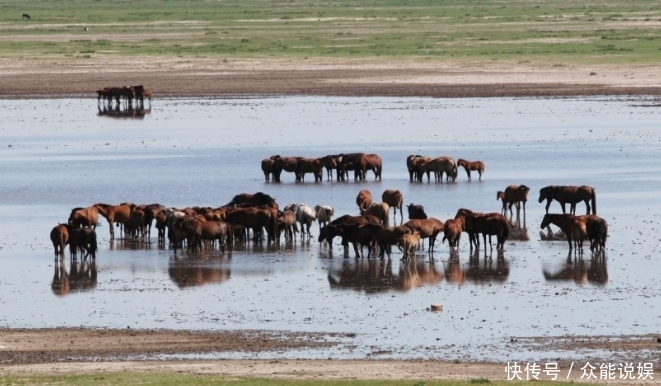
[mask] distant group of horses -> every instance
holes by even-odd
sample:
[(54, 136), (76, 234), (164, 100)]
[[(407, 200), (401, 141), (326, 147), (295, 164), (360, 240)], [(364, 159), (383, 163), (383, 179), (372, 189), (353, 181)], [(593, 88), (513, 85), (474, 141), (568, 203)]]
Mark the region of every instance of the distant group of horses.
[(136, 107), (140, 109), (144, 109), (144, 100), (146, 97), (149, 101), (150, 106), (152, 94), (149, 89), (145, 89), (143, 85), (137, 85), (135, 86), (123, 86), (107, 87), (96, 91), (98, 104), (101, 104), (101, 101), (110, 108), (114, 106), (118, 109), (123, 104), (125, 108), (133, 109), (133, 101), (136, 100)]
[[(298, 156), (288, 157), (283, 157), (279, 155), (274, 155), (261, 161), (261, 168), (266, 181), (281, 182), (282, 171), (294, 173), (296, 182), (305, 182), (305, 174), (312, 174), (316, 182), (323, 182), (323, 170), (326, 170), (327, 180), (333, 180), (333, 171), (335, 171), (337, 181), (344, 181), (349, 179), (349, 172), (354, 171), (354, 181), (364, 181), (368, 171), (373, 171), (375, 180), (380, 180), (382, 173), (382, 159), (378, 154), (351, 153), (343, 154), (329, 155), (318, 158), (307, 158)], [(477, 171), (480, 181), (486, 165), (481, 161), (470, 161), (463, 159), (456, 161), (450, 157), (444, 156), (434, 158), (417, 155), (409, 155), (406, 160), (411, 182), (417, 181), (422, 183), (424, 174), (428, 175), (426, 181), (430, 182), (430, 173), (434, 173), (435, 181), (441, 182), (445, 174), (445, 181), (456, 180), (458, 172), (458, 167), (463, 167), (471, 180), (471, 171)]]
[(274, 155), (261, 161), (261, 168), (264, 174), (266, 181), (281, 182), (282, 171), (294, 173), (296, 182), (304, 182), (306, 174), (312, 174), (316, 182), (323, 182), (323, 170), (325, 167), (328, 180), (333, 180), (333, 171), (336, 171), (336, 176), (338, 181), (348, 180), (349, 176), (349, 171), (354, 171), (354, 180), (365, 180), (367, 171), (372, 171), (376, 179), (381, 179), (382, 167), (382, 162), (381, 157), (376, 154), (354, 153), (347, 154), (327, 155), (320, 158), (290, 157), (282, 157), (279, 155)]
[[(497, 193), (497, 199), (502, 201), (501, 212), (483, 213), (463, 208), (458, 209), (454, 218), (444, 221), (427, 216), (423, 205), (407, 204), (409, 222), (404, 222), (403, 215), (404, 198), (401, 191), (388, 189), (382, 193), (380, 202), (373, 202), (372, 195), (368, 190), (361, 190), (356, 197), (359, 215), (347, 214), (334, 219), (334, 209), (328, 205), (317, 205), (313, 208), (303, 203), (286, 205), (282, 210), (274, 198), (262, 192), (253, 194), (245, 193), (237, 195), (228, 203), (217, 208), (205, 207), (168, 208), (160, 204), (138, 205), (127, 203), (112, 205), (100, 203), (72, 209), (67, 222), (54, 227), (50, 235), (56, 257), (64, 258), (64, 248), (69, 245), (71, 258), (75, 260), (80, 250), (84, 260), (89, 256), (96, 259), (97, 239), (95, 230), (100, 216), (108, 220), (110, 239), (115, 239), (115, 223), (122, 229), (124, 237), (142, 241), (150, 239), (152, 224), (158, 229), (158, 242), (164, 244), (167, 237), (169, 247), (175, 251), (185, 246), (187, 251), (194, 252), (217, 245), (221, 252), (231, 251), (235, 243), (263, 243), (265, 232), (267, 244), (279, 244), (283, 235), (286, 243), (295, 240), (299, 232), (303, 240), (312, 238), (310, 227), (316, 220), (319, 224), (318, 242), (326, 243), (331, 250), (334, 238), (339, 237), (346, 252), (351, 242), (357, 258), (365, 257), (363, 248), (367, 248), (367, 258), (391, 256), (391, 247), (396, 246), (405, 253), (403, 259), (412, 259), (428, 238), (428, 253), (433, 254), (437, 237), (442, 233), (442, 242), (448, 241), (451, 251), (458, 250), (462, 233), (468, 233), (470, 249), (480, 248), (480, 234), (486, 249), (487, 242), (492, 249), (492, 236), (496, 237), (496, 249), (502, 251), (513, 227), (506, 215), (508, 210), (513, 215), (512, 207), (524, 214), (530, 188), (524, 185), (512, 185)], [(578, 253), (583, 253), (583, 241), (589, 240), (591, 252), (604, 252), (608, 233), (608, 223), (596, 215), (596, 191), (588, 186), (547, 186), (540, 190), (539, 202), (547, 201), (546, 213), (541, 224), (542, 230), (552, 224), (558, 226), (566, 236), (570, 251), (575, 248)], [(548, 214), (550, 203), (555, 200), (561, 204), (564, 214)], [(584, 201), (588, 210), (586, 216), (575, 216), (576, 204)], [(394, 226), (389, 225), (390, 208), (394, 209)], [(570, 204), (570, 214), (565, 214), (566, 204)], [(400, 226), (396, 222), (399, 209)]]

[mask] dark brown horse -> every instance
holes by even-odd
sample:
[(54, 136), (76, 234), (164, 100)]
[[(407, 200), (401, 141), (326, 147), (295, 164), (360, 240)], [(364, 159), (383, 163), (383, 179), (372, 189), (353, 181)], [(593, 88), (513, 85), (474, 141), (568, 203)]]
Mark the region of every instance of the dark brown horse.
[(365, 178), (361, 174), (361, 158), (366, 154), (362, 153), (349, 153), (347, 154), (342, 154), (338, 155), (337, 178), (339, 180), (343, 180), (348, 179), (348, 171), (354, 170), (354, 181)]
[(579, 217), (569, 214), (550, 214), (546, 213), (544, 217), (540, 226), (541, 230), (547, 227), (551, 224), (553, 224), (560, 228), (565, 235), (567, 239), (570, 252), (573, 248), (572, 240), (574, 239), (574, 229), (576, 222), (579, 218)]
[(460, 166), (464, 168), (466, 172), (469, 179), (471, 179), (471, 171), (477, 171), (479, 174), (479, 180), (481, 180), (481, 177), (485, 169), (485, 164), (481, 161), (469, 161), (462, 159), (458, 159), (457, 166)]
[(596, 190), (589, 186), (548, 186), (540, 189), (539, 203), (546, 199), (546, 212), (547, 214), (552, 201), (555, 200), (561, 204), (563, 213), (566, 213), (565, 206), (568, 202), (570, 205), (570, 214), (576, 214), (576, 204), (582, 201), (584, 201), (586, 205), (587, 215), (591, 214), (590, 200), (592, 203), (592, 214), (597, 214), (596, 199)]
[(408, 216), (409, 220), (420, 219), (427, 219), (428, 217), (422, 205), (417, 205), (412, 203), (412, 204), (407, 205), (408, 212)]
[(237, 206), (241, 204), (247, 204), (253, 206), (265, 206), (270, 207), (275, 209), (279, 209), (279, 205), (276, 203), (275, 199), (268, 195), (262, 192), (258, 192), (254, 194), (244, 193), (236, 195), (233, 198), (229, 203), (225, 205), (226, 207)]
[[(271, 174), (273, 173), (274, 165), (275, 163), (273, 159), (267, 158), (268, 159), (263, 159), (261, 162), (261, 170), (263, 171), (265, 178), (266, 182), (269, 182), (271, 179)], [(273, 179), (275, 182), (275, 175), (273, 175)]]
[(80, 249), (83, 254), (83, 259), (86, 259), (90, 255), (92, 259), (96, 259), (97, 239), (95, 231), (89, 228), (77, 228), (69, 230), (69, 245), (71, 258), (75, 260), (77, 256), (78, 249)]
[(525, 216), (525, 206), (527, 201), (528, 195), (530, 188), (524, 185), (509, 185), (504, 192), (497, 192), (497, 199), (501, 199), (503, 203), (502, 214), (505, 215), (506, 213), (506, 207), (508, 207), (511, 215), (513, 214), (512, 209), (512, 205), (515, 205), (518, 213), (520, 209), (520, 203), (523, 203), (524, 218)]

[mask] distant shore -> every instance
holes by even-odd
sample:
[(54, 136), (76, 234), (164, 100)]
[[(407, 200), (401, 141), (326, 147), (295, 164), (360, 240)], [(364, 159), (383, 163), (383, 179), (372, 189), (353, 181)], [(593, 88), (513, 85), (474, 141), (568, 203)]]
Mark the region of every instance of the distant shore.
[(223, 98), (261, 96), (287, 96), (291, 95), (375, 97), (379, 96), (455, 98), (480, 97), (548, 97), (642, 95), (661, 96), (661, 81), (657, 76), (661, 67), (654, 65), (626, 66), (578, 66), (559, 67), (498, 62), (492, 64), (418, 61), (381, 61), (365, 59), (349, 60), (261, 60), (217, 61), (200, 59), (183, 66), (167, 59), (132, 58), (121, 62), (106, 62), (95, 60), (84, 62), (12, 61), (0, 60), (0, 98), (40, 99), (45, 98), (94, 98), (96, 90), (108, 86), (141, 84), (152, 90), (155, 99), (162, 97), (216, 97)]

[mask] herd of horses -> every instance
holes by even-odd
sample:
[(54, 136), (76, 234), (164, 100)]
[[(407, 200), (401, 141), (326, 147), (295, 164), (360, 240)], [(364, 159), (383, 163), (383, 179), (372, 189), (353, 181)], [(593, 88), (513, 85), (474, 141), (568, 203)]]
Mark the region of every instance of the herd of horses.
[(123, 105), (128, 109), (133, 109), (133, 101), (135, 100), (138, 109), (144, 109), (144, 100), (146, 97), (149, 101), (150, 106), (152, 94), (149, 89), (145, 89), (143, 85), (137, 85), (135, 86), (119, 86), (107, 87), (96, 91), (98, 104), (100, 105), (101, 101), (111, 109), (114, 105), (118, 110), (121, 105)]
[[(312, 174), (316, 182), (323, 182), (323, 170), (326, 170), (327, 180), (332, 180), (334, 170), (337, 181), (344, 181), (349, 179), (349, 172), (354, 171), (354, 181), (364, 181), (368, 171), (373, 171), (375, 180), (381, 180), (382, 168), (382, 159), (378, 154), (351, 153), (343, 154), (329, 155), (318, 158), (309, 158), (297, 156), (289, 157), (283, 157), (279, 155), (274, 155), (261, 161), (261, 168), (266, 181), (281, 182), (282, 171), (294, 173), (296, 182), (305, 182), (305, 174)], [(429, 183), (432, 171), (437, 182), (441, 182), (445, 174), (445, 181), (455, 181), (458, 175), (458, 167), (463, 167), (469, 179), (471, 179), (471, 171), (477, 171), (480, 181), (486, 165), (481, 161), (470, 161), (463, 159), (456, 161), (452, 157), (443, 156), (435, 158), (418, 155), (409, 155), (406, 160), (411, 182), (422, 182), (425, 174)]]
[[(318, 242), (327, 244), (332, 251), (334, 238), (339, 238), (347, 253), (351, 243), (357, 259), (365, 256), (363, 249), (367, 248), (367, 259), (391, 257), (392, 246), (397, 246), (404, 254), (404, 260), (413, 259), (417, 250), (424, 247), (424, 240), (428, 239), (427, 252), (433, 257), (437, 237), (442, 234), (442, 244), (447, 240), (451, 251), (458, 250), (462, 233), (468, 234), (470, 249), (480, 249), (480, 235), (486, 251), (486, 244), (492, 249), (492, 236), (496, 238), (496, 249), (502, 251), (513, 227), (506, 215), (508, 210), (513, 216), (513, 205), (518, 215), (522, 208), (524, 216), (530, 188), (524, 185), (510, 185), (503, 191), (497, 192), (497, 199), (502, 201), (501, 212), (483, 213), (463, 208), (458, 209), (454, 217), (445, 221), (426, 215), (423, 205), (407, 204), (408, 222), (403, 221), (404, 198), (401, 191), (388, 189), (382, 193), (380, 202), (374, 202), (370, 190), (361, 190), (356, 197), (359, 215), (346, 214), (334, 219), (334, 209), (328, 205), (317, 205), (313, 208), (303, 203), (286, 205), (282, 210), (274, 198), (262, 192), (237, 194), (229, 203), (216, 208), (206, 207), (169, 208), (159, 204), (142, 204), (124, 203), (113, 205), (100, 203), (72, 209), (66, 222), (55, 225), (50, 234), (56, 258), (64, 259), (64, 250), (68, 244), (71, 257), (74, 261), (80, 251), (84, 260), (88, 257), (96, 259), (97, 241), (96, 229), (101, 216), (108, 221), (110, 239), (115, 239), (115, 225), (119, 226), (125, 237), (140, 240), (150, 239), (152, 224), (157, 228), (158, 242), (164, 245), (167, 237), (169, 247), (176, 252), (180, 247), (194, 253), (217, 245), (221, 252), (231, 251), (235, 243), (263, 243), (265, 232), (267, 245), (279, 244), (283, 236), (286, 242), (294, 241), (300, 232), (302, 240), (311, 239), (311, 226), (316, 220), (319, 224)], [(542, 230), (553, 223), (565, 234), (570, 250), (582, 254), (584, 241), (588, 239), (592, 253), (604, 253), (608, 231), (608, 223), (596, 215), (596, 193), (594, 188), (587, 186), (548, 186), (540, 189), (539, 202), (547, 201), (546, 212), (541, 225)], [(564, 214), (548, 214), (550, 203), (555, 200), (560, 203)], [(576, 217), (576, 204), (585, 202), (588, 214)], [(391, 207), (393, 211), (394, 225), (389, 222)], [(566, 204), (570, 204), (570, 214), (566, 213)], [(396, 222), (399, 209), (400, 225)]]

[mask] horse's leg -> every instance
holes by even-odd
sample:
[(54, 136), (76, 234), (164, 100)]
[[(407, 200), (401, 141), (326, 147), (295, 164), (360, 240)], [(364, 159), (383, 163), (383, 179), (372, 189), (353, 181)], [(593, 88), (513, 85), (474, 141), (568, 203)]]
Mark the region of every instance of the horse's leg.
[(551, 204), (552, 200), (553, 199), (547, 199), (547, 203), (545, 207), (546, 213), (547, 214), (548, 214), (549, 208)]
[(479, 181), (481, 181), (481, 177), (483, 172), (481, 171), (483, 170), (478, 170), (479, 176)]
[(586, 215), (589, 215), (591, 211), (591, 208), (589, 202), (590, 199), (588, 198), (584, 200), (584, 201), (586, 205), (586, 209), (587, 211)]
[[(561, 205), (563, 213), (564, 214), (566, 214), (566, 205), (563, 201), (561, 204)], [(570, 209), (571, 211), (571, 207), (570, 205)]]

